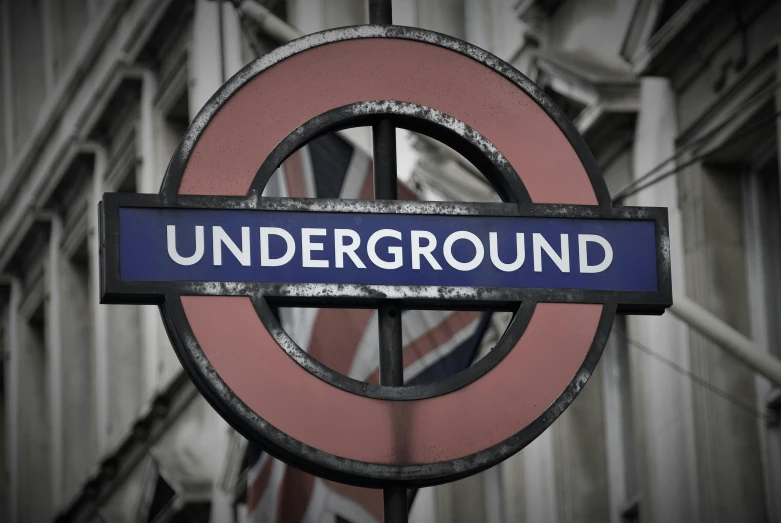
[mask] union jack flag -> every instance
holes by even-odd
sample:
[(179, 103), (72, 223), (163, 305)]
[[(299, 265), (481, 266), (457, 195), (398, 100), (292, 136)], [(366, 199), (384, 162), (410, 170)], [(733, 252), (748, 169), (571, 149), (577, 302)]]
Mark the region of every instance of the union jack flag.
[[(317, 478), (274, 459), (250, 442), (248, 453), (247, 521), (259, 523), (380, 523), (383, 518), (383, 495), (381, 490), (353, 487)], [(377, 312), (370, 309), (336, 309), (288, 308), (279, 310), (281, 324), (303, 350), (329, 368), (352, 378), (372, 383), (379, 382), (379, 366)], [(405, 384), (420, 384), (440, 380), (469, 366), (477, 357), (482, 339), (490, 323), (490, 315), (471, 311), (408, 311), (403, 314), (403, 355)], [(373, 197), (372, 158), (335, 133), (318, 139), (294, 153), (282, 166), (269, 183), (265, 196), (369, 199)], [(398, 189), (399, 199), (416, 200), (415, 193), (401, 182)]]

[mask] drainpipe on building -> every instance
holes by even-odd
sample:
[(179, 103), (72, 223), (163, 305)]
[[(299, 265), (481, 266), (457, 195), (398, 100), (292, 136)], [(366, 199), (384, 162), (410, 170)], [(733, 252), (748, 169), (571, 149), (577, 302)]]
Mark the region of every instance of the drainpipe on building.
[[(155, 103), (158, 87), (157, 78), (151, 70), (145, 69), (141, 74), (142, 82), (140, 124), (140, 136), (142, 159), (141, 174), (139, 178), (139, 192), (148, 193), (155, 193), (159, 191), (159, 183), (157, 179), (155, 156), (155, 130), (154, 125)], [(152, 397), (158, 391), (159, 385), (158, 380), (160, 362), (158, 336), (158, 330), (160, 326), (159, 311), (157, 307), (148, 305), (143, 307), (141, 319), (146, 358), (145, 363), (145, 372), (147, 397)]]
[(63, 464), (62, 372), (61, 290), (60, 281), (61, 246), (63, 235), (63, 221), (56, 213), (40, 211), (36, 215), (36, 220), (50, 223), (50, 233), (46, 266), (44, 308), (47, 320), (45, 324), (45, 342), (47, 362), (48, 390), (51, 454), (50, 459), (51, 471), (50, 482), (52, 505), (55, 509), (59, 508), (62, 491)]
[[(139, 153), (142, 161), (137, 181), (137, 188), (139, 193), (157, 193), (160, 187), (155, 159), (155, 100), (158, 90), (158, 84), (156, 75), (152, 70), (141, 67), (128, 67), (125, 72), (128, 77), (141, 79), (141, 91), (139, 125), (138, 135)], [(159, 387), (158, 370), (160, 359), (159, 355), (158, 330), (160, 322), (158, 308), (151, 305), (144, 305), (141, 310), (141, 333), (144, 352), (144, 372), (145, 398), (153, 398)]]
[(8, 344), (6, 354), (2, 355), (6, 366), (4, 396), (7, 425), (3, 427), (6, 444), (5, 448), (0, 450), (5, 451), (8, 460), (7, 469), (7, 515), (10, 521), (18, 521), (19, 448), (19, 379), (20, 375), (19, 346), (19, 310), (21, 303), (22, 288), (20, 280), (14, 277), (0, 279), (0, 284), (8, 285), (10, 289), (8, 328)]
[(79, 148), (80, 152), (94, 155), (93, 165), (92, 188), (89, 206), (88, 219), (88, 239), (90, 262), (90, 276), (91, 286), (90, 293), (94, 307), (93, 318), (94, 323), (93, 334), (93, 354), (95, 398), (95, 418), (96, 442), (99, 456), (107, 449), (108, 443), (109, 424), (108, 341), (107, 312), (106, 308), (100, 305), (100, 299), (99, 254), (100, 242), (97, 207), (102, 198), (104, 191), (104, 183), (107, 165), (107, 154), (105, 148), (98, 143), (90, 142), (81, 143)]
[(233, 3), (240, 15), (243, 15), (250, 19), (268, 36), (277, 42), (283, 44), (302, 36), (301, 32), (276, 16), (264, 6), (253, 0), (234, 0)]
[(684, 296), (679, 295), (674, 297), (674, 304), (668, 310), (695, 330), (717, 344), (753, 370), (766, 378), (776, 386), (781, 388), (781, 361), (772, 356), (755, 344), (751, 340), (695, 302)]

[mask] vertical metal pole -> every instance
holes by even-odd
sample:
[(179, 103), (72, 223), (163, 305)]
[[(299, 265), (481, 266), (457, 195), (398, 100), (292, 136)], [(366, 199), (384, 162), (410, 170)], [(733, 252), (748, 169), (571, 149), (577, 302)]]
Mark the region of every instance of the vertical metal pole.
[(375, 199), (393, 200), (397, 199), (397, 171), (395, 125), (388, 119), (379, 121), (373, 125), (372, 131), (373, 135), (374, 167), (374, 187)]
[(369, 0), (369, 23), (374, 24), (388, 25), (392, 24), (392, 0)]
[(380, 346), (380, 356), (379, 360), (380, 366), (380, 384), (388, 386), (403, 386), (402, 338), (401, 329), (401, 310), (393, 300), (383, 300), (378, 307), (378, 322)]
[[(401, 310), (397, 303), (391, 300), (380, 303), (378, 309), (379, 345), (380, 356), (379, 360), (380, 384), (388, 386), (403, 386), (402, 334)], [(397, 199), (397, 176), (395, 126), (388, 120), (382, 120), (373, 125), (374, 177), (374, 190), (376, 199)], [(407, 501), (407, 487), (401, 483), (384, 487), (384, 523), (404, 523), (408, 522)], [(369, 0), (369, 23), (388, 25), (392, 24), (392, 0)]]

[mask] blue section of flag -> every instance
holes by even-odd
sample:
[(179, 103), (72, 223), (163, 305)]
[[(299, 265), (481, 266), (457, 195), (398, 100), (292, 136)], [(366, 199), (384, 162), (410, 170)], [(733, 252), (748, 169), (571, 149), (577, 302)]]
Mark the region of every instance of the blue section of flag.
[[(288, 283), (452, 286), (605, 290), (610, 291), (657, 291), (655, 230), (653, 221), (555, 218), (460, 216), (215, 210), (124, 208), (120, 210), (120, 270), (122, 279), (128, 281), (208, 281)], [(273, 227), (288, 231), (295, 244), (295, 252), (289, 262), (279, 267), (261, 266), (260, 227)], [(580, 235), (595, 235), (605, 239), (614, 253), (612, 263), (599, 273), (582, 273)], [(336, 267), (335, 229), (350, 229), (361, 239), (355, 254), (365, 268), (359, 268), (350, 256), (343, 255), (344, 268)], [(431, 254), (442, 270), (436, 270), (425, 256), (420, 256), (420, 268), (413, 268), (412, 231), (424, 231), (436, 237), (436, 247)], [(510, 272), (499, 270), (490, 255), (490, 233), (496, 233), (499, 261), (511, 264), (517, 257), (516, 233), (524, 233), (525, 260), (521, 267)], [(540, 248), (539, 265), (534, 261), (534, 233), (538, 233), (558, 256), (562, 255), (562, 235), (566, 234), (569, 253), (569, 272), (565, 272), (555, 263), (552, 255)], [(474, 234), (484, 251), (482, 262), (471, 270), (457, 270), (458, 263), (466, 263), (475, 258), (478, 248), (469, 239), (459, 239), (453, 243), (449, 262), (444, 249), (448, 237), (459, 230)], [(219, 243), (223, 264), (215, 265), (213, 237), (214, 227), (220, 227), (237, 247), (246, 249), (248, 266), (244, 266), (228, 247)], [(196, 226), (203, 226), (203, 253), (196, 263), (184, 265), (175, 262), (168, 247), (168, 226), (175, 226), (175, 253), (186, 259), (196, 253)], [(310, 235), (309, 259), (326, 263), (328, 267), (309, 267), (305, 264), (302, 230), (307, 228), (324, 230), (325, 235)], [(587, 241), (585, 245), (587, 266), (599, 265), (605, 258), (605, 248), (595, 241)], [(269, 235), (268, 254), (273, 260), (282, 257), (288, 247), (282, 237)], [(376, 242), (374, 262), (368, 248), (370, 236), (383, 229), (397, 230), (402, 238), (385, 237)], [(382, 263), (394, 262), (394, 250), (401, 247), (401, 267), (381, 268)], [(248, 243), (242, 243), (242, 230), (248, 228)], [(353, 240), (346, 237), (342, 244), (351, 244)], [(425, 238), (419, 245), (429, 245)]]
[(493, 312), (484, 312), (476, 326), (474, 333), (451, 352), (409, 380), (405, 381), (405, 386), (423, 385), (440, 381), (469, 367), (475, 360), (480, 350), (482, 340), (489, 327)]

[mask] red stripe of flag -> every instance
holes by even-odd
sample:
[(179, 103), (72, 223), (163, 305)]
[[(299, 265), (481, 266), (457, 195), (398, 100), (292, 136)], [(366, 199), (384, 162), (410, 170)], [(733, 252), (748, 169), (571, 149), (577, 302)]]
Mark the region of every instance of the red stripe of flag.
[[(425, 356), (443, 346), (471, 323), (480, 317), (480, 313), (473, 311), (457, 311), (447, 315), (441, 322), (408, 344), (403, 349), (403, 364), (405, 369), (412, 365)], [(379, 369), (377, 369), (365, 380), (370, 383), (379, 383)]]
[(288, 194), (289, 197), (298, 198), (305, 198), (315, 196), (307, 194), (307, 187), (303, 162), (303, 150), (299, 149), (283, 163), (283, 172)]
[(257, 506), (260, 500), (268, 487), (270, 481), (273, 462), (274, 460), (269, 457), (263, 465), (260, 471), (253, 481), (251, 481), (248, 487), (246, 505), (248, 513), (251, 513)]
[(276, 521), (280, 523), (300, 523), (303, 519), (306, 513), (312, 493), (314, 489), (315, 477), (291, 466), (286, 466), (284, 470), (284, 476), (279, 489), (277, 506)]

